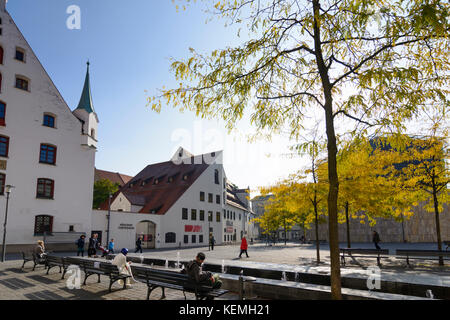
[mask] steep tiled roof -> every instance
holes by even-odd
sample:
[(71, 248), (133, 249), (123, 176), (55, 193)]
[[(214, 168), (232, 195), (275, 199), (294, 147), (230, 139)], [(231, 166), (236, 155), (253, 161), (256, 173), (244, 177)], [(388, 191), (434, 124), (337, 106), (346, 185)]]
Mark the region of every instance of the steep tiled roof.
[[(152, 213), (162, 215), (166, 213), (173, 205), (209, 166), (203, 160), (203, 155), (201, 161), (191, 161), (193, 164), (176, 164), (171, 161), (150, 165), (146, 167), (116, 193), (113, 197), (112, 202), (121, 193), (129, 200), (132, 205), (143, 206), (139, 213)], [(107, 209), (107, 202), (101, 205), (101, 209)]]
[(234, 189), (232, 185), (228, 183), (227, 184), (227, 188), (226, 192), (227, 198), (227, 204), (234, 206), (243, 210), (250, 211), (251, 211), (238, 197), (236, 194), (238, 192), (245, 192), (248, 190), (244, 189)]

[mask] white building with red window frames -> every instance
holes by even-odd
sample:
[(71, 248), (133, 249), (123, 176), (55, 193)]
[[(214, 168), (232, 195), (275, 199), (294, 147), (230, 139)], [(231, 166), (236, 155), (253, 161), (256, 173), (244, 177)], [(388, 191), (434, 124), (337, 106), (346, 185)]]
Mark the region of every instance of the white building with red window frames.
[[(73, 113), (5, 8), (6, 0), (0, 0), (0, 187), (0, 220), (3, 225), (6, 204), (5, 185), (14, 185), (9, 200), (7, 231), (7, 252), (19, 251), (26, 245), (30, 245), (43, 238), (43, 232), (91, 232), (91, 222), (94, 173), (98, 119), (93, 107), (90, 89), (89, 64), (79, 105)], [(82, 86), (82, 78), (75, 86)]]

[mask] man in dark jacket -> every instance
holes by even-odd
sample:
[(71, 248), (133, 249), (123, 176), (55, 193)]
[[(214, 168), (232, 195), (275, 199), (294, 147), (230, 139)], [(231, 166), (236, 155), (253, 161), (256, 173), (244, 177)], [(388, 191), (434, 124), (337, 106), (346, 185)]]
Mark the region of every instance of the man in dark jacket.
[(187, 275), (197, 283), (199, 284), (203, 284), (211, 286), (216, 289), (221, 287), (222, 283), (218, 276), (211, 273), (207, 271), (202, 271), (202, 265), (206, 257), (204, 253), (200, 252), (196, 256), (195, 260), (190, 261), (187, 265), (186, 270)]
[(210, 247), (213, 252), (214, 249), (214, 245), (216, 241), (215, 242), (214, 236), (211, 235), (210, 237), (210, 241), (209, 244), (210, 242)]
[(78, 255), (79, 257), (80, 253), (83, 258), (84, 256), (85, 238), (85, 235), (81, 235), (79, 239), (78, 238), (76, 245), (77, 243), (77, 257)]
[(142, 252), (143, 254), (142, 247), (142, 238), (140, 235), (136, 241), (136, 248), (135, 252), (136, 254), (139, 250), (141, 254)]
[(377, 250), (380, 250), (381, 249), (379, 245), (377, 244), (381, 241), (378, 233), (374, 230), (373, 233), (373, 241)]
[(94, 256), (94, 258), (97, 258), (96, 251), (99, 245), (98, 242), (98, 234), (93, 234), (93, 235), (89, 240), (88, 252), (88, 256), (90, 257)]

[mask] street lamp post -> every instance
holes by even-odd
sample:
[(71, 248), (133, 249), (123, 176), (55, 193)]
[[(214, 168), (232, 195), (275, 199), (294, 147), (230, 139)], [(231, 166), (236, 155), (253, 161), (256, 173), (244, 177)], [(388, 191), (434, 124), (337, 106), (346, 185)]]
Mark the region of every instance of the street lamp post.
[(8, 213), (9, 197), (12, 189), (15, 186), (7, 185), (5, 187), (6, 196), (7, 194), (6, 201), (6, 208), (5, 212), (4, 229), (3, 235), (2, 250), (2, 261), (3, 263), (6, 259), (6, 235), (7, 217)]
[(210, 212), (208, 212), (208, 244), (209, 242), (208, 251), (212, 250), (211, 249), (212, 241), (210, 231), (211, 230), (210, 226), (212, 218), (212, 213)]
[(109, 191), (108, 200), (108, 207), (107, 224), (107, 237), (106, 246), (108, 249), (110, 237), (110, 226), (111, 214), (111, 210), (110, 210), (112, 194)]

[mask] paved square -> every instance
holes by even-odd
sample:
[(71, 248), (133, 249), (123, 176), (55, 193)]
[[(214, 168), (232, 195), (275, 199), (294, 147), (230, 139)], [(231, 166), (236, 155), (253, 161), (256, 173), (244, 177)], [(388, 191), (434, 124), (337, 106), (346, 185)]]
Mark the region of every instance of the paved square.
[[(147, 288), (146, 284), (140, 283), (134, 284), (132, 288), (124, 290), (118, 284), (114, 284), (112, 293), (108, 292), (109, 281), (109, 277), (101, 276), (101, 283), (97, 283), (97, 277), (88, 278), (87, 285), (80, 288), (82, 289), (67, 289), (66, 282), (70, 275), (66, 275), (65, 280), (61, 280), (61, 275), (58, 268), (53, 268), (48, 276), (45, 269), (41, 266), (32, 271), (32, 264), (26, 265), (23, 271), (19, 269), (22, 265), (22, 261), (18, 260), (12, 260), (4, 263), (0, 263), (0, 300), (146, 300)], [(165, 289), (166, 297), (167, 300), (184, 300), (183, 292), (169, 289)], [(238, 295), (233, 293), (229, 293), (217, 299), (220, 300), (238, 300)], [(156, 289), (151, 293), (150, 300), (159, 300), (161, 296), (161, 289)], [(195, 295), (186, 293), (187, 300), (195, 300)]]

